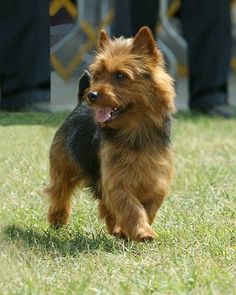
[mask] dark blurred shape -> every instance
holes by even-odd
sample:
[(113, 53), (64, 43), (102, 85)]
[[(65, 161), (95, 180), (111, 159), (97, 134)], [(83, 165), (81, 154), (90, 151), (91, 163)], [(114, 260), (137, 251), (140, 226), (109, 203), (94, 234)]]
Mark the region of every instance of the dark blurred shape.
[[(189, 89), (189, 106), (191, 110), (210, 115), (219, 115), (225, 118), (236, 117), (236, 108), (230, 105), (228, 101), (228, 78), (230, 66), (231, 42), (230, 2), (226, 0), (182, 0), (180, 15), (182, 22), (184, 36), (188, 44)], [(155, 36), (156, 32), (154, 27), (157, 20), (159, 3), (161, 1), (155, 0), (131, 0), (123, 1), (115, 0), (115, 7), (118, 12), (116, 13), (113, 25), (113, 35), (117, 37), (121, 35), (130, 36), (134, 36), (141, 26), (145, 25), (149, 26)], [(130, 31), (124, 28), (124, 23), (128, 26)], [(126, 17), (130, 18), (127, 21)]]
[(32, 1), (24, 0), (9, 0), (0, 2), (0, 82), (1, 96), (0, 109), (8, 111), (49, 111), (50, 93), (50, 73), (49, 58), (50, 48), (49, 25), (49, 1), (45, 0), (36, 0)]

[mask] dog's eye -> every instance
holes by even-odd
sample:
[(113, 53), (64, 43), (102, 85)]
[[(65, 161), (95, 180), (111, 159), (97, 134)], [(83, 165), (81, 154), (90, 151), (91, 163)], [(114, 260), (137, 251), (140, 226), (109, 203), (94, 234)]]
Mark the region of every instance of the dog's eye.
[(119, 72), (115, 74), (116, 79), (120, 81), (121, 80), (125, 79), (126, 76), (122, 73)]

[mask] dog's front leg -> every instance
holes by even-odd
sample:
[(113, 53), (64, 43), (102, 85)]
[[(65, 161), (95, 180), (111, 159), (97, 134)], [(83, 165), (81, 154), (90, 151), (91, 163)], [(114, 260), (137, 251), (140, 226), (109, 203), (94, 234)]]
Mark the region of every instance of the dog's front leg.
[(120, 227), (122, 232), (126, 235), (127, 239), (140, 241), (153, 239), (156, 236), (149, 223), (149, 220), (146, 212), (144, 208), (138, 199), (131, 193), (121, 187), (116, 189), (114, 188), (106, 193), (106, 205), (109, 210), (115, 216), (116, 220), (117, 226)]

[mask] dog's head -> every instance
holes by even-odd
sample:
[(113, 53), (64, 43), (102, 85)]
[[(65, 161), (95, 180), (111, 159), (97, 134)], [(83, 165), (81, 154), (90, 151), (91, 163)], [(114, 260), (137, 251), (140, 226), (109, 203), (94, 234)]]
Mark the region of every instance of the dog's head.
[(161, 125), (161, 119), (166, 113), (174, 111), (174, 104), (173, 100), (174, 94), (172, 79), (168, 75), (165, 70), (162, 54), (158, 48), (148, 27), (142, 27), (134, 38), (130, 38), (126, 39), (122, 37), (117, 39), (110, 39), (105, 31), (101, 31), (98, 50), (93, 62), (90, 67), (91, 78), (89, 90), (86, 97), (87, 102), (95, 112), (95, 121), (103, 127), (114, 128), (121, 128), (132, 124), (136, 126), (146, 119), (159, 120)]

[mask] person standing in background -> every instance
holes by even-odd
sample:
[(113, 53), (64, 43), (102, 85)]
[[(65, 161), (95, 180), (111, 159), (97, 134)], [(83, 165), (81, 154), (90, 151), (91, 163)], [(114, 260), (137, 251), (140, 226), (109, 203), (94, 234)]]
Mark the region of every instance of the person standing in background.
[[(183, 33), (188, 45), (189, 90), (189, 106), (192, 111), (214, 116), (217, 115), (227, 118), (232, 118), (236, 117), (236, 107), (231, 106), (228, 101), (228, 77), (230, 68), (231, 46), (230, 4), (228, 0), (182, 0), (180, 13), (182, 21)], [(113, 26), (113, 34), (117, 37), (124, 35), (128, 37), (129, 30), (126, 28), (122, 34), (121, 29), (125, 26), (120, 24), (125, 22), (130, 25), (130, 35), (134, 36), (143, 25), (149, 26), (155, 37), (156, 33), (156, 23), (158, 16), (159, 0), (128, 0), (126, 4), (123, 3), (123, 7), (127, 6), (129, 21), (124, 18), (125, 13), (122, 14), (120, 0), (115, 0), (115, 7), (117, 11)]]
[(24, 0), (18, 1), (16, 0), (0, 1), (0, 88), (1, 92), (0, 105), (0, 110), (5, 111), (35, 111), (46, 112), (50, 111), (50, 73), (49, 56), (50, 52), (49, 13), (49, 0), (36, 0), (32, 1)]

